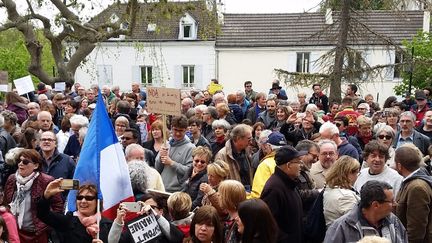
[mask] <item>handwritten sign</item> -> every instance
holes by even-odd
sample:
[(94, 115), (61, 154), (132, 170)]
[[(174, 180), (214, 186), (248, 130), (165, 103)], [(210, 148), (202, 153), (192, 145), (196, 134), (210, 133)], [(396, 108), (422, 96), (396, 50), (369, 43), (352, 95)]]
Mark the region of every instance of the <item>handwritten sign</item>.
[(144, 243), (149, 241), (155, 238), (160, 235), (161, 235), (161, 231), (159, 226), (154, 215), (150, 214), (151, 215), (141, 217), (131, 222), (127, 225), (129, 231), (133, 237), (135, 243)]
[(17, 91), (19, 95), (21, 95), (34, 91), (35, 89), (30, 75), (23, 77), (15, 80), (13, 81), (15, 85)]
[(180, 90), (171, 88), (153, 87), (147, 87), (147, 103), (148, 111), (152, 113), (156, 113), (168, 115), (179, 116), (181, 115), (181, 105)]
[(6, 71), (0, 71), (0, 84), (7, 85), (8, 83), (8, 72)]

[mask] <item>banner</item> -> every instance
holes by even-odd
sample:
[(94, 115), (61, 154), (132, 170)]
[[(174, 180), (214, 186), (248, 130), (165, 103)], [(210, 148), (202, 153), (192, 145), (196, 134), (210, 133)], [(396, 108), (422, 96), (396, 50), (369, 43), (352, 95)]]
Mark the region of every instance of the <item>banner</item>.
[(127, 224), (128, 229), (131, 234), (133, 237), (135, 243), (144, 243), (149, 241), (155, 238), (160, 235), (161, 235), (161, 231), (159, 226), (153, 213), (150, 214), (136, 219)]
[(158, 87), (146, 87), (147, 95), (147, 104), (148, 112), (168, 115), (179, 116), (181, 115), (181, 103), (180, 90), (178, 89)]

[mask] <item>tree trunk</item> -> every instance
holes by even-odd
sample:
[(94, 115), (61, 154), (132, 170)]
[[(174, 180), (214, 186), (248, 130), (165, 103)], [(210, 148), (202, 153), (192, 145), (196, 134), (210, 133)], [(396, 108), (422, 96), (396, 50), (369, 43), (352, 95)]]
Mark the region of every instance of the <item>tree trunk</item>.
[(337, 43), (335, 53), (335, 61), (332, 76), (331, 74), (330, 94), (329, 98), (331, 102), (341, 102), (341, 94), (342, 74), (343, 70), (344, 58), (347, 48), (348, 35), (349, 31), (350, 19), (350, 13), (351, 0), (342, 0), (342, 6), (340, 20), (340, 29)]

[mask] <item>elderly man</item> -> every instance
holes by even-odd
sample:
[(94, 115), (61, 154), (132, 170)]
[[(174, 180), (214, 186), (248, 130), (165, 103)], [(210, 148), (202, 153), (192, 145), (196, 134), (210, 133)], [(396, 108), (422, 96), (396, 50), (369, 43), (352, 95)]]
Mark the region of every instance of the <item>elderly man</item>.
[(226, 103), (225, 99), (225, 95), (221, 92), (214, 94), (212, 100), (213, 100), (213, 104), (215, 107), (219, 104), (222, 103)]
[(307, 152), (300, 152), (291, 146), (286, 146), (279, 148), (275, 155), (275, 162), (277, 166), (274, 172), (265, 185), (260, 198), (267, 204), (279, 228), (278, 233), (277, 242), (286, 242), (299, 243), (303, 242), (302, 235), (303, 235), (302, 222), (302, 201), (299, 193), (297, 189), (297, 179), (300, 174), (301, 166), (301, 156), (305, 155)]
[(365, 146), (364, 154), (364, 158), (368, 166), (368, 167), (361, 170), (357, 179), (354, 185), (354, 187), (358, 192), (366, 182), (371, 180), (375, 180), (382, 181), (388, 183), (392, 186), (394, 195), (398, 192), (403, 179), (396, 171), (390, 168), (386, 164), (386, 162), (390, 156), (389, 157), (388, 149), (383, 143), (373, 140)]
[(324, 243), (347, 242), (357, 242), (365, 236), (380, 236), (387, 239), (390, 242), (409, 242), (405, 228), (401, 222), (392, 212), (394, 201), (394, 195), (392, 191), (392, 187), (387, 183), (373, 180), (368, 182), (367, 182), (360, 192), (361, 202), (349, 212), (335, 221), (327, 230)]
[(75, 168), (75, 164), (71, 157), (62, 153), (59, 153), (57, 149), (57, 140), (55, 134), (51, 131), (46, 131), (41, 134), (39, 144), (40, 150), (39, 152), (42, 157), (42, 170), (43, 172), (52, 176), (55, 178), (72, 179), (74, 172)]
[(116, 97), (114, 93), (112, 91), (111, 93), (111, 88), (109, 86), (105, 85), (102, 88), (102, 94), (104, 98), (105, 99), (107, 104), (110, 104), (112, 100)]
[(193, 100), (191, 98), (187, 97), (188, 98), (184, 98), (181, 102), (181, 112), (184, 116), (185, 115), (187, 111), (191, 108), (193, 108), (194, 104)]
[(408, 238), (410, 243), (432, 242), (432, 180), (430, 175), (426, 169), (420, 167), (421, 157), (416, 149), (408, 146), (402, 146), (396, 150), (395, 155), (396, 170), (404, 177), (404, 181), (402, 182), (401, 189), (397, 195), (396, 202), (396, 214), (407, 229)]
[(136, 94), (139, 100), (141, 100), (146, 101), (147, 95), (145, 91), (140, 89), (140, 84), (136, 82), (133, 82), (131, 88), (132, 88), (132, 92)]
[(71, 131), (73, 132), (69, 138), (63, 152), (64, 153), (70, 156), (75, 160), (77, 159), (81, 150), (81, 146), (79, 142), (79, 130), (83, 127), (88, 127), (89, 122), (88, 118), (82, 115), (73, 115), (70, 119), (71, 127)]
[(60, 130), (58, 128), (54, 123), (53, 125), (52, 117), (51, 113), (47, 111), (42, 111), (37, 115), (37, 119), (40, 130), (40, 132), (50, 131), (54, 131), (54, 133), (56, 133)]
[(82, 102), (80, 101), (87, 96), (85, 96), (86, 94), (86, 90), (84, 86), (80, 85), (77, 89), (77, 96), (73, 99), (77, 102)]
[(213, 121), (215, 121), (218, 117), (217, 111), (215, 107), (211, 106), (210, 106), (205, 109), (204, 110), (202, 114), (203, 125), (202, 126), (202, 134), (211, 144), (215, 142), (215, 135), (212, 126)]
[[(253, 180), (252, 188), (251, 193), (251, 198), (259, 198), (264, 187), (267, 181), (274, 172), (276, 166), (275, 157), (276, 151), (283, 146), (287, 144), (284, 135), (276, 131), (269, 134), (262, 139), (260, 134), (260, 139), (261, 145), (264, 150), (269, 150), (270, 152), (261, 162), (258, 166), (255, 174)], [(264, 131), (260, 133), (263, 134)]]
[(410, 111), (406, 111), (401, 114), (399, 120), (400, 131), (396, 135), (396, 139), (394, 140), (393, 147), (398, 148), (406, 143), (412, 143), (419, 148), (423, 155), (427, 155), (427, 153), (430, 143), (429, 138), (414, 129), (416, 118), (414, 114)]
[(229, 166), (230, 170), (229, 179), (233, 179), (241, 182), (246, 188), (250, 188), (252, 181), (252, 170), (250, 166), (250, 158), (246, 150), (249, 145), (250, 141), (253, 139), (252, 134), (252, 127), (244, 124), (239, 124), (232, 129), (230, 139), (225, 143), (225, 147), (220, 150), (215, 156), (215, 160), (219, 159), (225, 161)]
[(42, 105), (46, 103), (50, 103), (51, 101), (49, 100), (47, 95), (45, 94), (39, 94), (38, 97), (38, 102), (41, 106)]
[(182, 189), (183, 179), (186, 173), (192, 165), (192, 151), (195, 147), (185, 136), (188, 126), (188, 122), (186, 116), (177, 116), (172, 119), (171, 125), (172, 139), (170, 142), (170, 147), (163, 146), (156, 157), (155, 163), (155, 167), (161, 175), (163, 180), (166, 191), (171, 192), (179, 191)]
[(246, 117), (246, 114), (248, 110), (250, 107), (251, 102), (246, 98), (246, 95), (244, 91), (238, 90), (236, 93), (236, 103), (240, 106), (242, 110), (243, 118)]
[(316, 184), (316, 188), (319, 189), (324, 188), (325, 182), (325, 177), (327, 172), (336, 160), (338, 157), (337, 146), (334, 141), (325, 139), (318, 142), (319, 149), (319, 153), (318, 158), (320, 160), (316, 163), (312, 164), (310, 171), (310, 175)]
[(334, 124), (330, 122), (326, 122), (320, 127), (319, 132), (321, 135), (322, 140), (323, 139), (328, 139), (334, 141), (337, 146), (339, 156), (347, 155), (356, 159), (359, 160), (359, 155), (358, 151), (353, 145), (349, 143), (345, 137), (341, 137), (339, 131), (338, 127)]

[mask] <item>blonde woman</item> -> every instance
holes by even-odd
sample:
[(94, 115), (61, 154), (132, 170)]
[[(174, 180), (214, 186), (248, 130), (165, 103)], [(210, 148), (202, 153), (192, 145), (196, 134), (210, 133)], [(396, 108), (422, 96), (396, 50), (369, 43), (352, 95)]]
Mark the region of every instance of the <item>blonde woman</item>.
[(354, 183), (357, 179), (360, 167), (359, 161), (349, 156), (341, 156), (332, 166), (329, 170), (326, 176), (326, 186), (323, 197), (324, 219), (325, 217), (326, 225), (328, 228), (334, 221), (348, 212), (359, 202), (359, 197), (357, 192), (353, 188)]
[(238, 226), (235, 221), (238, 216), (238, 208), (240, 203), (246, 200), (246, 193), (243, 184), (238, 181), (234, 180), (225, 180), (220, 184), (219, 188), (221, 207), (227, 211), (229, 215), (229, 219), (224, 222), (224, 238), (226, 243), (233, 243), (240, 242), (241, 237), (238, 231)]
[(207, 168), (208, 183), (200, 183), (200, 191), (204, 193), (204, 196), (202, 200), (202, 205), (210, 205), (216, 208), (220, 217), (223, 218), (227, 215), (226, 211), (221, 207), (220, 202), (220, 195), (218, 191), (220, 183), (228, 177), (229, 173), (229, 165), (225, 162), (221, 160), (217, 160), (208, 165)]

